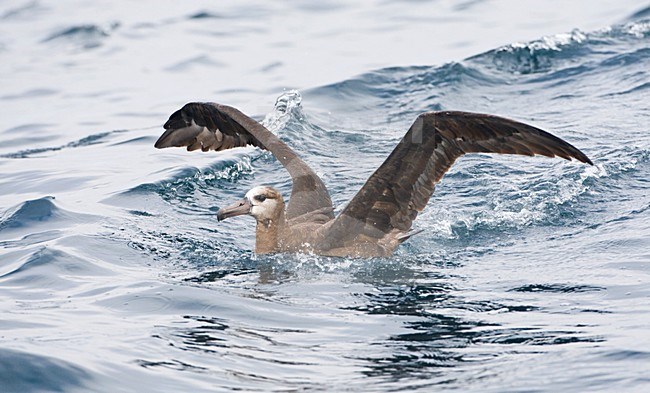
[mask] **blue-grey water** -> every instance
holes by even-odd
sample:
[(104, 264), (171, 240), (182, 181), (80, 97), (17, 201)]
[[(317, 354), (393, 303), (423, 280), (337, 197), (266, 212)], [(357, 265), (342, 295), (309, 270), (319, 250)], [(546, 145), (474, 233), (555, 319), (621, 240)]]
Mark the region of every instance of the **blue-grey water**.
[[(473, 1), (363, 1), (353, 5), (338, 1), (277, 3), (249, 1), (220, 6), (213, 2), (41, 1), (0, 2), (0, 392), (95, 391), (435, 391), (520, 392), (649, 391), (650, 383), (650, 6), (632, 0), (563, 2)], [(592, 167), (559, 159), (480, 155), (462, 157), (443, 180), (415, 227), (424, 231), (400, 247), (393, 258), (365, 260), (297, 255), (254, 256), (253, 220), (245, 216), (217, 224), (214, 212), (259, 184), (272, 184), (288, 195), (291, 181), (271, 155), (252, 148), (210, 154), (152, 147), (170, 113), (192, 99), (236, 105), (266, 125), (299, 151), (329, 185), (337, 211), (350, 199), (422, 111), (448, 109), (500, 114), (544, 128), (581, 148), (596, 164)]]

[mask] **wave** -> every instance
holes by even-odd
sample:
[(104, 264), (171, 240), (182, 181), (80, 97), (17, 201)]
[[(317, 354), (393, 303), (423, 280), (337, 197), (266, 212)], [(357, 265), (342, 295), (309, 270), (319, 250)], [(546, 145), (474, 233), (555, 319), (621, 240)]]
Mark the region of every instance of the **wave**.
[[(86, 136), (82, 138), (68, 143), (64, 145), (46, 147), (26, 149), (6, 154), (0, 155), (0, 158), (6, 158), (21, 159), (28, 158), (34, 155), (49, 152), (59, 151), (66, 149), (83, 147), (101, 143), (109, 136), (118, 133), (124, 132), (124, 130), (114, 130), (116, 131), (103, 132)], [(24, 126), (28, 128), (32, 126)], [(44, 126), (38, 125), (40, 127)]]
[[(96, 222), (98, 218), (89, 214), (71, 212), (56, 206), (54, 197), (49, 196), (44, 197), (24, 202), (5, 211), (0, 219), (0, 233), (9, 236), (23, 235), (24, 237), (17, 244), (29, 244), (38, 243), (56, 233), (62, 228), (76, 225), (86, 223)], [(7, 242), (1, 242), (0, 244), (10, 244)]]
[(28, 225), (33, 222), (41, 222), (56, 219), (62, 216), (61, 210), (57, 208), (53, 201), (54, 201), (54, 197), (50, 196), (45, 197), (33, 200), (27, 201), (12, 209), (9, 209), (0, 220), (0, 231), (11, 228), (16, 228)]
[[(626, 42), (630, 40), (643, 40), (650, 35), (650, 22), (641, 20), (611, 27), (588, 33), (577, 29), (572, 32), (546, 36), (538, 40), (523, 43), (519, 42), (511, 44), (468, 58), (468, 62), (475, 63), (496, 71), (520, 74), (529, 74), (542, 73), (562, 67), (575, 65), (575, 61), (582, 58), (607, 57), (611, 53), (605, 48), (611, 48), (622, 42)], [(595, 69), (597, 67), (585, 67), (582, 71)]]
[(93, 49), (102, 45), (105, 39), (111, 36), (114, 31), (120, 27), (120, 23), (114, 22), (105, 26), (101, 26), (93, 24), (88, 24), (71, 26), (55, 32), (51, 34), (41, 41), (44, 43), (56, 42), (73, 44), (84, 49)]
[[(348, 115), (348, 119), (342, 118), (333, 119), (346, 127), (369, 126), (379, 126), (387, 123), (406, 127), (405, 119), (411, 121), (421, 112), (444, 109), (440, 102), (459, 88), (476, 88), (483, 85), (496, 84), (503, 82), (495, 77), (486, 73), (468, 63), (451, 62), (440, 66), (425, 66), (397, 68), (391, 67), (358, 76), (352, 79), (306, 91), (310, 97), (315, 99), (322, 105)], [(355, 122), (354, 117), (363, 119)]]
[[(647, 39), (650, 35), (650, 20), (639, 20), (590, 32), (578, 30), (544, 37), (538, 40), (509, 44), (468, 58), (460, 62), (452, 62), (441, 66), (391, 67), (360, 75), (349, 80), (309, 90), (309, 95), (330, 108), (346, 113), (370, 114), (376, 116), (379, 111), (385, 112), (388, 108), (393, 119), (379, 116), (378, 123), (412, 117), (423, 111), (436, 110), (452, 107), (465, 107), (475, 102), (480, 105), (484, 97), (475, 98), (458, 93), (494, 86), (510, 93), (510, 89), (503, 87), (519, 82), (518, 76), (529, 78), (520, 82), (534, 82), (572, 78), (577, 79), (579, 75), (602, 71), (598, 65), (619, 64), (623, 61), (630, 64), (638, 64), (648, 58)], [(350, 102), (360, 102), (363, 104), (350, 106)], [(630, 51), (630, 46), (639, 48)]]
[(32, 20), (37, 15), (43, 13), (47, 8), (43, 5), (36, 1), (33, 1), (17, 7), (10, 9), (6, 11), (0, 16), (0, 20), (6, 20), (27, 19)]
[(89, 384), (91, 377), (89, 372), (78, 366), (54, 357), (42, 356), (25, 352), (6, 349), (0, 349), (0, 377), (3, 387), (3, 392), (59, 391), (65, 391)]
[(59, 290), (72, 288), (85, 283), (88, 277), (110, 275), (110, 271), (99, 266), (88, 260), (50, 246), (41, 246), (26, 256), (3, 266), (3, 270), (9, 270), (0, 274), (0, 280), (5, 286), (35, 288), (42, 288), (46, 290), (55, 289)]
[(470, 62), (474, 61), (493, 68), (502, 72), (511, 72), (525, 74), (544, 72), (553, 69), (560, 60), (577, 56), (584, 56), (589, 50), (587, 46), (582, 45), (587, 39), (587, 35), (579, 30), (575, 30), (570, 33), (545, 37), (539, 40), (527, 43), (515, 43), (469, 58)]
[(212, 68), (222, 68), (226, 66), (226, 64), (220, 61), (219, 61), (208, 55), (199, 55), (178, 62), (165, 68), (166, 71), (175, 72), (191, 72), (195, 68), (205, 67)]

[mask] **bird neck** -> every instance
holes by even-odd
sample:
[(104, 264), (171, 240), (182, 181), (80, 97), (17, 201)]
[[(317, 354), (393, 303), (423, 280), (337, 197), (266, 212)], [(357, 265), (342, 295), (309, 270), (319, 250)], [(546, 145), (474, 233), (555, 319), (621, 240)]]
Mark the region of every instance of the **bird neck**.
[(280, 248), (279, 239), (286, 226), (285, 212), (284, 208), (272, 219), (263, 219), (257, 221), (256, 232), (256, 253), (260, 254), (277, 252)]

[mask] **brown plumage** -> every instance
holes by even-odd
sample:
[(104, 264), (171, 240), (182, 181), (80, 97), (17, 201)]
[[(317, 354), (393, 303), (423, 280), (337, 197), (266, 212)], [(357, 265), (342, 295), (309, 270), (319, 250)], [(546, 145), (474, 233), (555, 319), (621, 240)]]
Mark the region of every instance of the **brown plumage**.
[(433, 192), (436, 184), (459, 157), (467, 153), (492, 153), (547, 156), (573, 159), (593, 165), (587, 156), (570, 144), (544, 131), (526, 124), (496, 116), (454, 111), (429, 112), (420, 114), (398, 145), (335, 219), (331, 200), (323, 182), (298, 156), (293, 150), (263, 126), (234, 108), (214, 103), (190, 103), (172, 115), (164, 125), (165, 131), (154, 147), (186, 146), (188, 150), (220, 150), (249, 145), (268, 150), (287, 168), (293, 182), (292, 193), (287, 207), (277, 191), (269, 187), (257, 187), (247, 193), (245, 198), (236, 204), (220, 210), (218, 219), (247, 213), (257, 219), (256, 251), (260, 253), (277, 252), (311, 252), (322, 255), (371, 257), (391, 255), (396, 247), (411, 235), (412, 222), (425, 207)]

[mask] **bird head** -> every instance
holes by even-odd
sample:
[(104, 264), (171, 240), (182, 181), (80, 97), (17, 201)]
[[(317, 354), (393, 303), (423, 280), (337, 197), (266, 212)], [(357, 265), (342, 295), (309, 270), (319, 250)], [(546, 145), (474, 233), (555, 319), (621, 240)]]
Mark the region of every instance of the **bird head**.
[(267, 186), (259, 186), (248, 191), (243, 199), (231, 205), (221, 209), (217, 213), (217, 219), (220, 221), (232, 217), (240, 215), (251, 215), (259, 222), (265, 222), (271, 220), (276, 220), (283, 211), (284, 207), (284, 202), (280, 193), (274, 188)]

